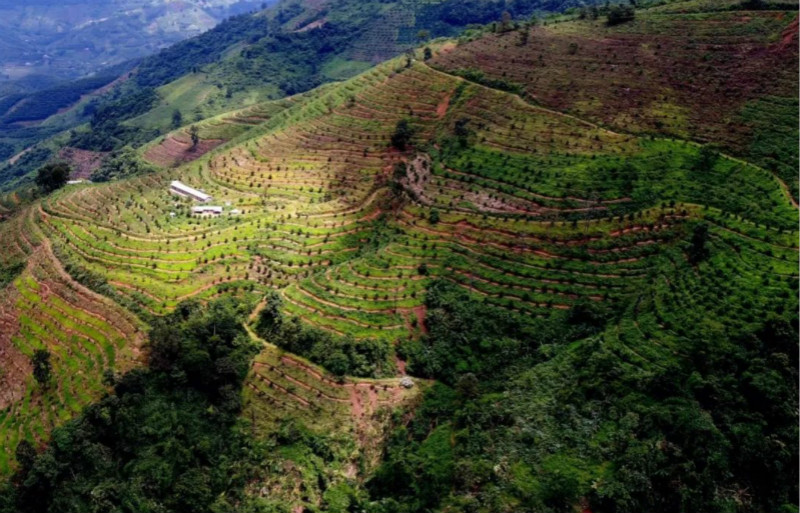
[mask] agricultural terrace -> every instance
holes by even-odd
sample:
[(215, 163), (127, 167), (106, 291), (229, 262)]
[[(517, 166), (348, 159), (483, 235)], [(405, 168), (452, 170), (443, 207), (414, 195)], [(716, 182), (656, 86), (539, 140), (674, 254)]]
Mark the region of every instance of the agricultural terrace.
[[(16, 444), (23, 439), (43, 444), (50, 429), (79, 413), (85, 405), (99, 397), (105, 390), (102, 380), (105, 371), (121, 372), (130, 368), (140, 360), (139, 351), (143, 338), (141, 323), (112, 301), (89, 290), (75, 281), (65, 270), (54, 254), (49, 241), (39, 235), (35, 210), (28, 209), (4, 223), (1, 238), (3, 247), (1, 267), (24, 261), (24, 269), (0, 294), (0, 354), (3, 371), (0, 375), (0, 447), (0, 473), (9, 474)], [(31, 356), (38, 349), (46, 349), (51, 353), (52, 377), (48, 385), (37, 384), (31, 372)]]
[[(424, 291), (429, 280), (443, 276), (491, 302), (528, 314), (541, 315), (585, 301), (615, 301), (637, 289), (663, 247), (687, 238), (688, 224), (716, 208), (764, 230), (767, 241), (793, 234), (795, 211), (772, 174), (755, 166), (702, 151), (697, 145), (680, 141), (637, 139), (561, 113), (528, 104), (517, 96), (479, 85), (416, 63), (407, 68), (397, 59), (282, 110), (257, 127), (264, 135), (252, 136), (232, 148), (216, 151), (179, 171), (61, 192), (40, 203), (41, 227), (72, 260), (107, 278), (120, 294), (153, 314), (163, 313), (189, 297), (207, 298), (225, 291), (282, 289), (287, 312), (326, 330), (362, 339), (379, 338), (394, 340), (417, 332), (424, 317)], [(240, 210), (242, 215), (205, 219), (190, 217), (190, 203), (168, 194), (167, 183), (176, 177), (213, 195), (215, 203)], [(403, 118), (411, 121), (414, 148), (403, 153), (389, 146), (394, 127)], [(397, 204), (397, 185), (411, 201)]]
[[(256, 421), (256, 426), (266, 424), (278, 425), (287, 418), (302, 419), (305, 425), (321, 433), (331, 433), (346, 434), (363, 442), (366, 447), (375, 448), (382, 422), (373, 422), (382, 415), (385, 422), (391, 409), (417, 396), (426, 383), (418, 380), (413, 387), (404, 387), (400, 378), (373, 380), (362, 380), (335, 377), (323, 369), (298, 356), (287, 353), (265, 342), (264, 350), (257, 356), (246, 384), (245, 415)], [(371, 453), (370, 457), (377, 457), (378, 453)]]
[(283, 352), (271, 345), (257, 356), (245, 386), (243, 416), (251, 421), (256, 433), (273, 433), (289, 419), (294, 419), (313, 432), (326, 438), (336, 450), (323, 467), (314, 461), (320, 457), (295, 452), (285, 447), (275, 455), (275, 465), (282, 466), (282, 471), (274, 473), (264, 482), (260, 481), (250, 484), (250, 494), (273, 498), (279, 492), (281, 502), (297, 507), (303, 504), (316, 504), (322, 501), (314, 486), (303, 490), (302, 483), (308, 482), (309, 473), (325, 473), (328, 488), (335, 487), (359, 475), (359, 466), (374, 467), (380, 459), (381, 441), (386, 435), (386, 430), (391, 424), (392, 412), (417, 397), (426, 385), (418, 380), (413, 388), (408, 389), (402, 386), (399, 379), (369, 381), (334, 378), (321, 369), (296, 356)]
[(728, 151), (776, 172), (797, 197), (798, 42), (797, 11), (700, 11), (711, 7), (709, 3), (692, 6), (685, 3), (637, 10), (635, 21), (607, 27), (604, 19), (571, 21), (489, 35), (470, 42), (446, 47), (431, 60), (432, 66), (483, 81), (498, 81), (510, 88), (518, 88), (530, 102), (597, 122), (618, 131), (640, 134), (664, 134), (700, 142), (720, 144)]
[[(0, 236), (6, 260), (31, 262), (10, 293), (13, 315), (49, 315), (46, 321), (12, 323), (8, 359), (32, 351), (31, 330), (52, 326), (53, 340), (73, 340), (76, 360), (105, 367), (120, 354), (112, 326), (125, 317), (100, 300), (69, 302), (75, 319), (85, 319), (79, 307), (100, 309), (93, 318), (110, 326), (96, 328), (109, 335), (71, 338), (69, 328), (56, 325), (69, 307), (31, 308), (37, 295), (46, 304), (57, 296), (41, 294), (50, 268), (60, 269), (49, 251), (52, 246), (61, 262), (108, 283), (114, 299), (139, 313), (161, 315), (188, 298), (206, 299), (232, 292), (260, 295), (274, 288), (282, 295), (284, 314), (363, 344), (397, 341), (426, 333), (425, 291), (433, 280), (447, 280), (481, 301), (529, 316), (548, 316), (590, 303), (625, 311), (617, 325), (606, 333), (609, 346), (643, 369), (657, 364), (660, 351), (680, 352), (686, 316), (697, 321), (714, 319), (715, 337), (737, 323), (752, 323), (791, 304), (797, 289), (797, 209), (770, 171), (680, 140), (641, 138), (524, 101), (521, 97), (398, 58), (348, 81), (325, 88), (254, 123), (241, 137), (179, 168), (105, 184), (82, 185), (61, 190), (1, 224)], [(285, 411), (296, 411), (323, 429), (340, 421), (359, 437), (376, 428), (360, 421), (395, 399), (396, 388), (333, 381), (294, 357), (271, 350), (259, 356), (248, 385), (250, 415), (268, 421)], [(206, 191), (225, 212), (217, 218), (191, 217), (192, 203), (167, 192), (173, 178)], [(392, 138), (400, 121), (407, 120), (413, 134), (405, 150), (393, 147)], [(16, 424), (1, 432), (7, 437), (30, 436)], [(52, 348), (67, 363), (67, 345)], [(77, 348), (101, 347), (93, 358)], [(100, 380), (87, 374), (70, 373), (72, 379)], [(63, 378), (57, 390), (71, 390)]]
[[(313, 93), (304, 94), (275, 101), (261, 103), (250, 107), (216, 116), (177, 130), (148, 144), (143, 151), (145, 160), (162, 167), (176, 167), (184, 163), (195, 160), (217, 147), (248, 132), (252, 128), (268, 121), (275, 115)], [(196, 127), (198, 140), (197, 144), (192, 143), (191, 126)]]

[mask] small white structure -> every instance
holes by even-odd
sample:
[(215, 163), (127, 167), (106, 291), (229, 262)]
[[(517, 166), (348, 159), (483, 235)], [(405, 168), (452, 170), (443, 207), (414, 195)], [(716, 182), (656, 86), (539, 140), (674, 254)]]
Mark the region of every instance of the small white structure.
[(217, 216), (221, 215), (223, 211), (223, 207), (219, 206), (196, 206), (192, 208), (192, 214), (202, 216)]
[(238, 209), (234, 209), (229, 212), (229, 215), (235, 216), (236, 215), (240, 215), (241, 213), (242, 212)]
[(201, 191), (191, 187), (179, 181), (172, 181), (170, 185), (170, 192), (179, 196), (192, 199), (199, 202), (205, 203), (211, 200), (213, 197)]
[(78, 179), (74, 180), (69, 180), (65, 183), (68, 185), (76, 185), (84, 183), (90, 183), (88, 180)]

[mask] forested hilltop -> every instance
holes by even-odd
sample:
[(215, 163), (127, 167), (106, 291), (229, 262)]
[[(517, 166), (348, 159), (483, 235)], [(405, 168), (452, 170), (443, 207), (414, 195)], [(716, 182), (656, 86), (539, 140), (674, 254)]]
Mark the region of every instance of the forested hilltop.
[[(358, 41), (371, 41), (350, 2), (286, 4), (259, 17), (234, 19), (246, 33), (254, 19), (283, 31), (243, 47), (201, 39), (156, 57), (175, 66), (142, 64), (111, 102), (99, 104), (92, 125), (67, 135), (76, 151), (108, 143), (90, 182), (66, 184), (75, 171), (68, 161), (36, 166), (30, 184), (0, 198), (0, 512), (301, 512), (786, 513), (798, 511), (798, 278), (797, 136), (798, 11), (778, 2), (683, 0), (672, 2), (583, 6), (549, 18), (502, 10), (466, 30), (420, 32), (414, 17), (403, 18), (412, 35), (394, 31), (399, 55), (374, 65)], [(323, 41), (337, 41), (331, 59), (288, 71), (282, 78), (310, 80), (291, 91), (276, 81), (275, 99), (188, 114), (166, 100), (187, 78), (179, 58), (200, 41), (212, 56), (201, 73), (242, 82), (231, 99), (261, 86), (252, 63), (292, 49), (295, 61), (324, 53)], [(374, 17), (413, 4), (365, 2), (360, 15)], [(450, 2), (424, 4), (441, 20)], [(348, 70), (330, 83), (321, 74)]]

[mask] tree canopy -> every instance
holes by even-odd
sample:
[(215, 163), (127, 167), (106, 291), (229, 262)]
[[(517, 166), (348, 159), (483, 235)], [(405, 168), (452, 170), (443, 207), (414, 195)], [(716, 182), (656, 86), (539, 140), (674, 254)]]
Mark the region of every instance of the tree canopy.
[(50, 193), (64, 186), (67, 182), (71, 173), (69, 165), (65, 163), (52, 163), (40, 168), (34, 181), (43, 193)]

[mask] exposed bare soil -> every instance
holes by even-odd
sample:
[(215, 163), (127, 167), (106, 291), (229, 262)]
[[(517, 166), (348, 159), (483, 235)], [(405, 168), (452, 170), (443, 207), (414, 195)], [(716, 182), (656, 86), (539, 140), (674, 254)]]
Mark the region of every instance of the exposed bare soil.
[(193, 161), (200, 157), (227, 141), (219, 139), (200, 140), (195, 147), (189, 140), (184, 140), (182, 133), (180, 136), (175, 135), (171, 135), (165, 138), (161, 143), (150, 148), (145, 154), (145, 158), (152, 163), (164, 167), (176, 167), (182, 164)]

